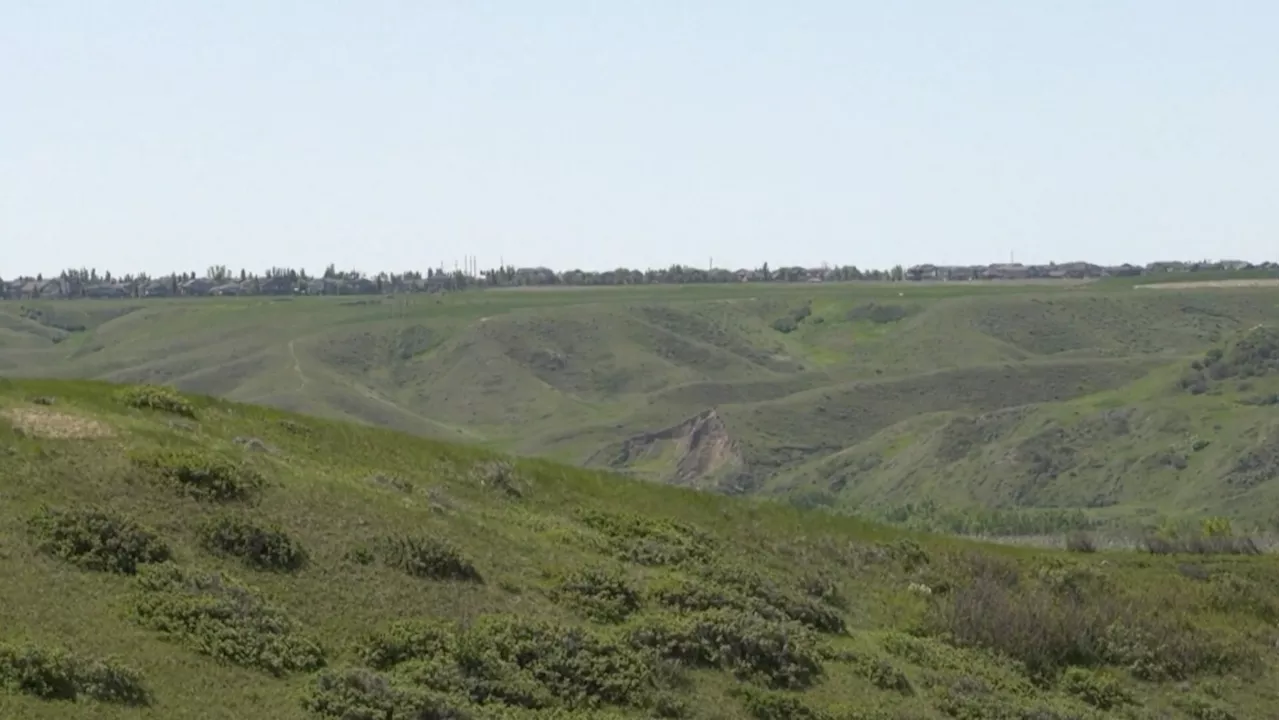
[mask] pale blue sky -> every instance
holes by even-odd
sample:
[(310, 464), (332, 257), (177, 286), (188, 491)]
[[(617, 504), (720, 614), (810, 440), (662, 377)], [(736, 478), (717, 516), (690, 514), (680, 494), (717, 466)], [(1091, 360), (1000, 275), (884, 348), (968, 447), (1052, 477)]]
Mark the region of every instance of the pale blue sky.
[(1279, 229), (1277, 7), (1275, 0), (1013, 0), (578, 2), (547, 0), (492, 2), (237, 0), (224, 2), (0, 0), (0, 277), (81, 265), (120, 271), (203, 270), (213, 262), (259, 270), (271, 266), (421, 269), (475, 254), (481, 263), (594, 268), (683, 264), (737, 266), (833, 263), (886, 268), (892, 264), (1072, 260), (1110, 262), (1211, 257), (1276, 260)]

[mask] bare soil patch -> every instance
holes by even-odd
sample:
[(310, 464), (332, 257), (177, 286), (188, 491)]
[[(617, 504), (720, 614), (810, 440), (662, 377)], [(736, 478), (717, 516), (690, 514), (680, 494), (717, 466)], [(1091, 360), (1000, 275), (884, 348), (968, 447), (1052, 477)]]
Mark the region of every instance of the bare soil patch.
[(1165, 289), (1169, 290), (1186, 289), (1213, 288), (1258, 287), (1274, 287), (1280, 284), (1280, 278), (1257, 278), (1253, 279), (1244, 279), (1192, 282), (1158, 283), (1135, 285), (1135, 289)]
[(96, 420), (43, 408), (7, 408), (0, 411), (0, 415), (13, 424), (15, 428), (31, 436), (44, 438), (67, 439), (89, 439), (110, 437), (114, 435), (112, 428)]

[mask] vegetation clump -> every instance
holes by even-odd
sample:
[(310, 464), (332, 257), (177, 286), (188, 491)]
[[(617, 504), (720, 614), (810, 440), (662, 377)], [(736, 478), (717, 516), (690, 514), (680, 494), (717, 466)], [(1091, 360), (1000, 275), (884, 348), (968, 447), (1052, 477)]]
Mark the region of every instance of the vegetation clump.
[(118, 395), (120, 401), (127, 406), (142, 409), (150, 409), (174, 414), (196, 420), (197, 414), (195, 408), (189, 401), (171, 388), (162, 386), (148, 385), (126, 387)]
[(795, 694), (779, 691), (764, 690), (747, 686), (732, 689), (731, 694), (739, 699), (748, 715), (756, 720), (833, 720), (831, 714), (811, 707)]
[(277, 676), (297, 671), (312, 671), (326, 664), (324, 651), (316, 642), (304, 635), (296, 622), (281, 609), (263, 599), (258, 592), (223, 574), (187, 570), (171, 563), (144, 566), (138, 573), (138, 591), (134, 604), (134, 615), (143, 626), (160, 632), (192, 650), (235, 665), (262, 670)]
[(887, 324), (897, 322), (907, 317), (913, 313), (914, 309), (900, 305), (892, 304), (881, 304), (873, 302), (857, 306), (849, 311), (847, 318), (852, 321), (868, 320), (876, 324)]
[(74, 701), (83, 697), (101, 702), (131, 706), (144, 706), (151, 704), (152, 696), (138, 672), (111, 659), (87, 659), (62, 650), (50, 650), (31, 645), (21, 646), (0, 645), (0, 689), (46, 700)]
[(1093, 553), (1097, 551), (1096, 543), (1092, 535), (1086, 532), (1078, 531), (1069, 534), (1066, 538), (1065, 545), (1066, 549), (1071, 552), (1082, 553)]
[(1225, 518), (1205, 518), (1198, 528), (1167, 526), (1143, 536), (1142, 545), (1147, 552), (1158, 555), (1177, 554), (1209, 554), (1254, 555), (1260, 554), (1262, 550), (1252, 538), (1235, 533), (1229, 520)]
[(30, 519), (28, 525), (39, 546), (40, 550), (89, 570), (133, 575), (141, 564), (165, 562), (171, 555), (169, 547), (156, 533), (123, 516), (98, 508), (89, 507), (66, 510), (45, 507)]
[(771, 324), (772, 328), (780, 333), (787, 334), (796, 330), (812, 313), (811, 303), (807, 302), (805, 304), (792, 309), (784, 316), (777, 319)]
[(376, 670), (385, 670), (407, 661), (452, 656), (456, 650), (456, 628), (450, 623), (432, 620), (401, 620), (393, 623), (381, 630), (372, 634), (357, 647), (357, 655), (365, 665)]
[(265, 486), (265, 479), (250, 467), (216, 454), (193, 450), (176, 450), (168, 449), (135, 453), (132, 458), (136, 465), (155, 473), (185, 493), (199, 500), (218, 502), (245, 501), (255, 498)]
[(649, 519), (642, 516), (583, 509), (578, 511), (578, 517), (586, 526), (602, 534), (607, 545), (619, 559), (645, 566), (670, 566), (692, 561), (706, 561), (712, 557), (714, 549), (709, 535), (697, 528), (675, 521)]
[(644, 619), (629, 630), (629, 640), (635, 647), (649, 649), (664, 657), (694, 666), (729, 670), (742, 678), (775, 688), (802, 689), (812, 685), (823, 673), (821, 649), (815, 636), (803, 626), (793, 622), (769, 620), (752, 613), (722, 608), (674, 616), (655, 616)]
[(1110, 710), (1133, 702), (1133, 695), (1114, 676), (1098, 671), (1074, 667), (1066, 669), (1059, 684), (1065, 692), (1078, 697), (1085, 702), (1101, 710)]
[(385, 564), (415, 577), (439, 580), (454, 580), (468, 582), (482, 582), (481, 574), (456, 544), (444, 538), (430, 535), (402, 535), (383, 539), (376, 550)]
[(662, 606), (685, 612), (725, 609), (752, 613), (768, 620), (791, 620), (821, 632), (842, 632), (845, 626), (843, 618), (836, 610), (811, 597), (788, 591), (758, 574), (738, 569), (717, 568), (704, 571), (700, 580), (682, 578), (658, 584), (650, 592), (655, 601)]
[(1234, 378), (1245, 379), (1256, 377), (1274, 376), (1280, 367), (1277, 361), (1279, 348), (1277, 328), (1259, 325), (1241, 334), (1225, 347), (1216, 347), (1209, 350), (1203, 358), (1192, 362), (1189, 370), (1178, 383), (1183, 389), (1193, 394), (1201, 394), (1208, 391), (1215, 383), (1220, 383)]
[(415, 621), (397, 623), (369, 638), (356, 652), (366, 663), (416, 690), (440, 694), (478, 705), (502, 705), (527, 709), (550, 708), (593, 708), (609, 705), (645, 705), (654, 686), (652, 657), (607, 634), (552, 623), (503, 615), (483, 616), (467, 627), (453, 629), (438, 623)]
[(237, 557), (252, 568), (280, 572), (291, 572), (303, 568), (307, 561), (307, 553), (300, 543), (278, 527), (261, 525), (246, 518), (224, 515), (207, 522), (199, 530), (202, 545), (210, 552)]
[(1015, 564), (991, 557), (973, 556), (957, 562), (963, 575), (943, 598), (935, 595), (926, 630), (957, 646), (984, 648), (1022, 663), (1031, 679), (1046, 683), (1068, 667), (1096, 668), (1105, 665), (1122, 666), (1141, 679), (1184, 679), (1199, 671), (1220, 671), (1237, 665), (1244, 659), (1179, 618), (1155, 615), (1128, 601), (1124, 595), (1088, 573), (1060, 569), (1041, 572), (1038, 577), (1024, 577)]
[(580, 610), (588, 617), (599, 622), (613, 623), (620, 622), (640, 609), (642, 604), (642, 594), (620, 569), (608, 567), (586, 567), (569, 573), (553, 591), (553, 597)]
[(330, 671), (319, 674), (302, 701), (302, 708), (321, 718), (336, 720), (465, 720), (472, 717), (463, 704), (442, 695), (394, 685), (390, 679), (383, 675), (364, 668), (347, 668), (340, 671)]
[(478, 463), (471, 468), (470, 475), (479, 485), (496, 491), (512, 498), (521, 498), (526, 494), (528, 483), (517, 471), (513, 463), (503, 460), (490, 460)]

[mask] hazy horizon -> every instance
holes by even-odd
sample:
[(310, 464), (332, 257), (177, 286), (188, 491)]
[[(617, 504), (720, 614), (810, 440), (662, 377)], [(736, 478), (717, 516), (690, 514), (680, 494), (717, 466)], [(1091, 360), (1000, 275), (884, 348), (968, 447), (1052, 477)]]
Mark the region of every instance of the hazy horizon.
[(0, 129), (0, 277), (56, 273), (72, 265), (124, 272), (201, 272), (214, 263), (258, 273), (271, 266), (401, 271), (452, 265), (473, 254), (482, 270), (499, 264), (592, 270), (670, 266), (849, 265), (1035, 263), (1083, 260), (1103, 264), (1208, 258), (1275, 262), (1280, 231), (1278, 5), (1251, 0), (1220, 6), (1185, 1), (859, 4), (817, 1), (793, 5), (705, 2), (690, 8), (602, 5), (581, 2), (501, 3), (486, 8), (440, 3), (227, 3), (206, 7), (124, 1), (31, 3), (0, 8)]

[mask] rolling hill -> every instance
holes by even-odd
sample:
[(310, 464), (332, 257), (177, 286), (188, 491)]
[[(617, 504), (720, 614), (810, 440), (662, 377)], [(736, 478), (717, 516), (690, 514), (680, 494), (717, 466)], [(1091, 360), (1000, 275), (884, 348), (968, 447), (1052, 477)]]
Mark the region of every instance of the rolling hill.
[(910, 283), (695, 286), (476, 292), (439, 297), (182, 299), (151, 301), (0, 302), (0, 372), (7, 376), (44, 376), (171, 384), (181, 389), (338, 419), (353, 420), (492, 449), (605, 468), (652, 480), (732, 493), (757, 493), (889, 518), (922, 501), (1007, 514), (1081, 512), (1090, 521), (1129, 527), (1218, 514), (1259, 529), (1275, 529), (1274, 503), (1256, 501), (1276, 494), (1275, 477), (1244, 486), (1230, 468), (1270, 449), (1275, 409), (1241, 402), (1275, 388), (1276, 371), (1197, 395), (1176, 386), (1191, 362), (1260, 324), (1275, 328), (1278, 307), (1274, 287), (1135, 287), (1110, 281), (1093, 284)]
[[(854, 720), (901, 718), (1256, 718), (1274, 712), (1277, 568), (1274, 553), (1258, 556), (1219, 522), (1192, 536), (1162, 536), (1149, 553), (1092, 550), (1086, 538), (1074, 540), (1074, 552), (999, 546), (911, 532), (752, 498), (693, 491), (535, 459), (511, 460), (471, 446), (155, 388), (86, 381), (0, 380), (0, 718), (264, 718), (316, 720), (676, 718)], [(956, 447), (1026, 420), (996, 415), (971, 428), (952, 427)], [(1225, 381), (1232, 356), (1228, 352), (1198, 369), (1208, 383)]]

